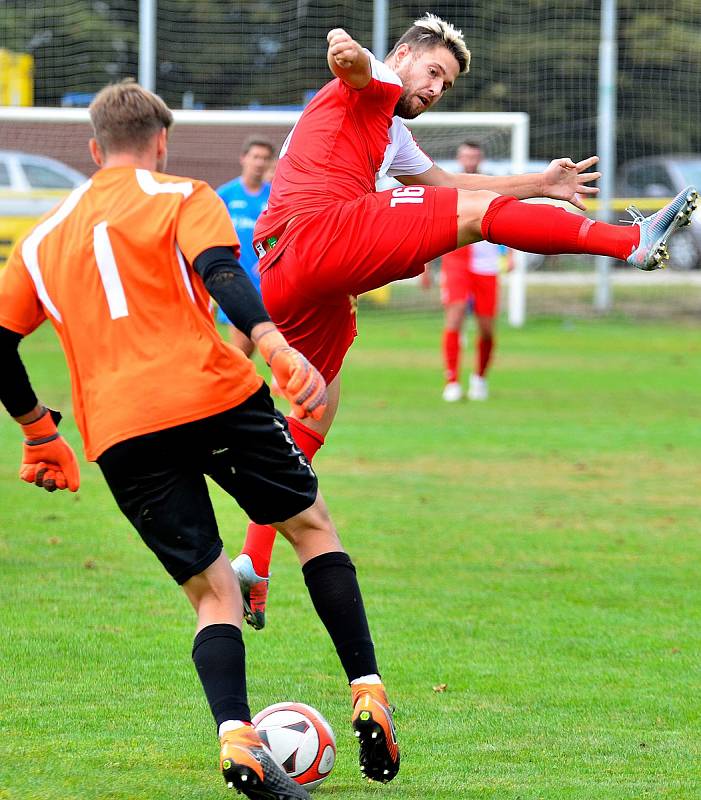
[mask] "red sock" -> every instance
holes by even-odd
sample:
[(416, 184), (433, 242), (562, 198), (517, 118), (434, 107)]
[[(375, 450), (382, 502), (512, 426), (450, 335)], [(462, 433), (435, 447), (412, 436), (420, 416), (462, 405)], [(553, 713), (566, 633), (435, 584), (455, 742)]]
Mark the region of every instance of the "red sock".
[(460, 332), (458, 331), (445, 329), (443, 335), (443, 351), (446, 382), (457, 382), (459, 377), (460, 343)]
[(610, 256), (624, 261), (639, 243), (640, 229), (637, 225), (621, 226), (592, 221), (585, 217), (567, 212), (560, 208), (542, 204), (523, 203), (512, 197), (500, 196), (493, 200), (483, 218), (481, 228), (483, 237), (491, 242), (502, 244), (519, 250), (547, 254), (572, 253), (584, 253)]
[[(273, 546), (277, 531), (273, 526), (249, 522), (246, 538), (241, 552), (250, 556), (256, 574), (261, 577), (268, 577)], [(288, 426), (294, 441), (310, 462), (324, 442), (324, 436), (312, 430), (295, 418), (287, 417)]]
[(325, 439), (323, 435), (311, 429), (296, 418), (288, 416), (287, 419), (288, 426), (295, 442), (307, 458), (310, 463), (311, 463), (315, 455), (324, 443)]
[(267, 525), (263, 525), (250, 521), (248, 525), (245, 541), (241, 552), (248, 555), (251, 559), (256, 574), (260, 577), (268, 577), (273, 546), (277, 532), (273, 526)]
[(484, 377), (491, 359), (494, 345), (494, 339), (491, 337), (485, 337), (479, 336), (477, 343), (477, 373), (480, 377)]

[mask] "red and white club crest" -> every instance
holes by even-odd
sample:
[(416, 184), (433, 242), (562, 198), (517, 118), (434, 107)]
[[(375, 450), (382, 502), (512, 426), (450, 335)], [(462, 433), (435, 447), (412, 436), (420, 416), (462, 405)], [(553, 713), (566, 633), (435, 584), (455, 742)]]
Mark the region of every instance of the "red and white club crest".
[(335, 763), (336, 748), (335, 737), (330, 725), (318, 711), (306, 704), (290, 702), (273, 704), (255, 715), (252, 721), (261, 739), (270, 750), (277, 761), (291, 778), (308, 790), (314, 789), (328, 777)]

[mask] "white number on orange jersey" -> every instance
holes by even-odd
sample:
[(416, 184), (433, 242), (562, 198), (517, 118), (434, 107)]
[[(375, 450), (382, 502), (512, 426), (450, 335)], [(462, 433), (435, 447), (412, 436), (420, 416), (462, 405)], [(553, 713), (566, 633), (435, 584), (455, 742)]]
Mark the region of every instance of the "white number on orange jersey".
[(421, 204), (424, 200), (425, 187), (421, 186), (408, 186), (396, 188), (392, 192), (392, 198), (389, 206), (393, 208), (400, 204)]
[(93, 236), (94, 251), (98, 268), (108, 304), (111, 318), (116, 319), (128, 316), (128, 310), (126, 298), (107, 229), (109, 224), (105, 220), (94, 227)]

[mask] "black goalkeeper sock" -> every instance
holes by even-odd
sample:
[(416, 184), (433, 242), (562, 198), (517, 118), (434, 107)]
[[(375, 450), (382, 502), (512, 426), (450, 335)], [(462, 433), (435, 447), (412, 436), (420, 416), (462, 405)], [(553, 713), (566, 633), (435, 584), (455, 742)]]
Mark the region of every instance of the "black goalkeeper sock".
[(302, 568), (306, 584), (315, 609), (333, 641), (349, 682), (361, 676), (379, 673), (376, 658), (354, 565), (345, 552), (332, 552), (320, 555), (306, 562)]
[(241, 631), (232, 624), (212, 624), (200, 630), (194, 638), (192, 657), (212, 712), (218, 726), (223, 722), (229, 720), (251, 721), (250, 711), (247, 701), (245, 663), (245, 650)]

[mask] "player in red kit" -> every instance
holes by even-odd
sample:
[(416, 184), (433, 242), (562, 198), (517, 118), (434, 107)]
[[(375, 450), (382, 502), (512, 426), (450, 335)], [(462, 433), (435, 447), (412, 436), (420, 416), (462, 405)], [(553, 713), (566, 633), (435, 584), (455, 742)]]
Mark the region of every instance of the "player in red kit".
[[(499, 278), (500, 265), (505, 257), (505, 247), (483, 240), (444, 255), (441, 261), (441, 299), (445, 309), (445, 318), (442, 345), (446, 381), (442, 395), (445, 402), (455, 402), (464, 398), (464, 390), (459, 381), (462, 331), (468, 304), (474, 314), (477, 330), (475, 341), (475, 364), (469, 379), (468, 399), (482, 401), (488, 399), (487, 371), (491, 362), (495, 340), (495, 321), (498, 310)], [(458, 146), (456, 156), (462, 172), (469, 174), (478, 172), (483, 156), (479, 142), (466, 140)]]
[[(260, 263), (262, 293), (267, 310), (286, 338), (316, 366), (328, 382), (329, 404), (318, 422), (288, 418), (291, 434), (310, 460), (318, 450), (335, 417), (340, 395), (340, 369), (356, 333), (355, 296), (394, 281), (420, 274), (428, 262), (459, 247), (484, 239), (520, 250), (544, 253), (587, 253), (613, 256), (645, 270), (658, 268), (665, 258), (668, 237), (689, 220), (698, 194), (691, 187), (650, 218), (637, 217), (630, 227), (595, 222), (552, 206), (521, 203), (522, 198), (543, 197), (564, 200), (583, 210), (580, 195), (589, 196), (599, 191), (589, 185), (600, 174), (584, 172), (598, 161), (594, 156), (576, 163), (566, 157), (553, 161), (543, 173), (506, 177), (446, 173), (416, 145), (402, 119), (411, 119), (432, 108), (469, 67), (470, 55), (460, 31), (429, 13), (403, 35), (382, 63), (339, 28), (328, 32), (327, 61), (334, 78), (311, 100), (282, 148), (267, 211), (260, 217), (253, 237)], [(251, 523), (242, 554), (234, 562), (247, 605), (247, 621), (262, 628), (274, 529)], [(383, 192), (374, 191), (377, 176), (393, 175), (404, 186)]]
[(495, 323), (498, 310), (500, 264), (508, 257), (503, 246), (483, 240), (459, 249), (443, 256), (441, 267), (441, 299), (445, 309), (445, 319), (442, 344), (446, 381), (442, 396), (446, 402), (455, 402), (464, 398), (464, 390), (459, 380), (462, 344), (461, 340), (463, 325), (468, 307), (472, 311), (476, 323), (474, 368), (470, 374), (467, 396), (470, 400), (483, 401), (488, 400), (487, 372), (491, 364), (495, 342)]

